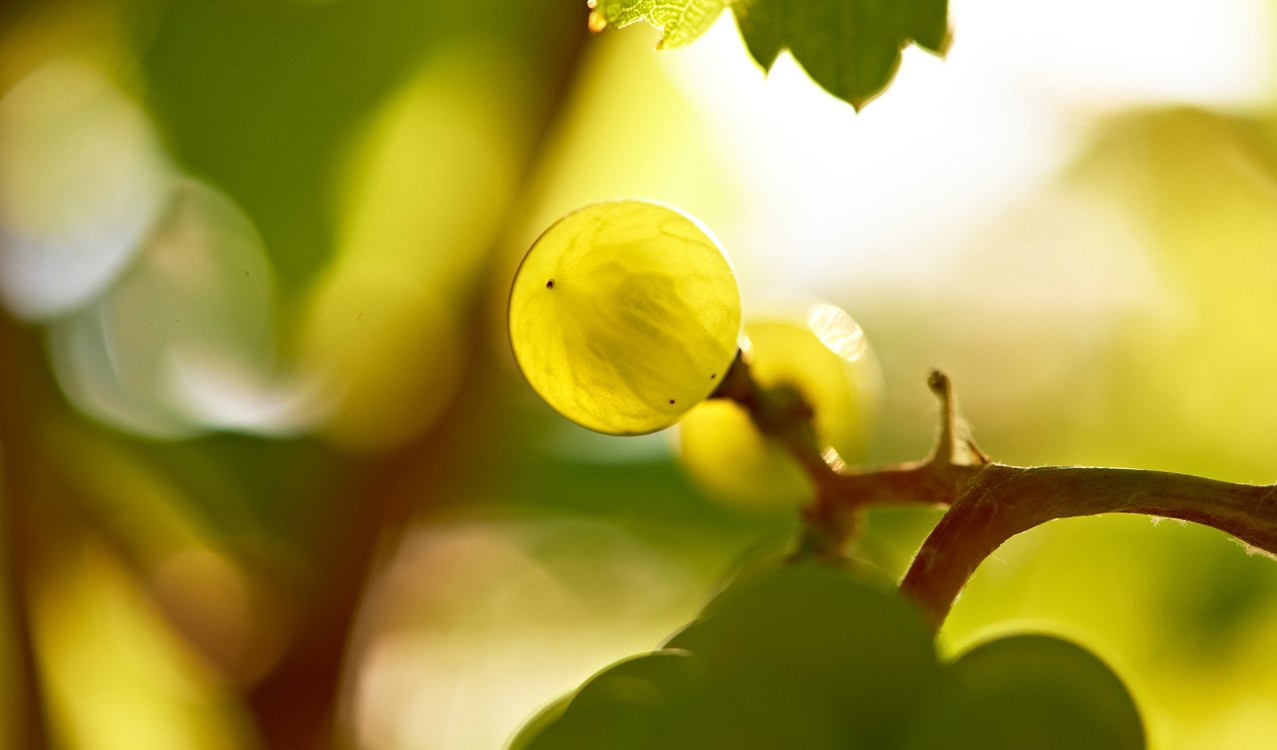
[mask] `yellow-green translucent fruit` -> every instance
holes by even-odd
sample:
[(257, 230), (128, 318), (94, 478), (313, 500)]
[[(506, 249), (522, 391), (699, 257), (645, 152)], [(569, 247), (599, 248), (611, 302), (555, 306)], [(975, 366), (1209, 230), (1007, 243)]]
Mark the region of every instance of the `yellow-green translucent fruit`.
[(590, 429), (611, 434), (642, 434), (668, 427), (712, 392), (736, 355), (741, 315), (740, 294), (733, 269), (714, 239), (700, 223), (668, 207), (639, 201), (619, 201), (590, 205), (559, 220), (534, 243), (516, 274), (510, 298), (509, 328), (512, 347), (521, 370), (535, 391), (562, 415)]
[[(877, 406), (880, 389), (878, 365), (859, 326), (843, 310), (825, 303), (807, 307), (797, 319), (770, 319), (747, 324), (744, 331), (749, 342), (744, 355), (756, 380), (765, 387), (788, 385), (799, 391), (814, 408), (814, 426), (821, 449), (833, 448), (840, 457), (851, 460), (861, 452)], [(796, 506), (811, 499), (814, 489), (800, 467), (782, 448), (762, 436), (751, 423), (748, 414), (735, 402), (715, 400), (700, 405), (685, 417), (680, 424), (681, 460), (693, 479), (717, 499), (733, 505), (759, 509)]]

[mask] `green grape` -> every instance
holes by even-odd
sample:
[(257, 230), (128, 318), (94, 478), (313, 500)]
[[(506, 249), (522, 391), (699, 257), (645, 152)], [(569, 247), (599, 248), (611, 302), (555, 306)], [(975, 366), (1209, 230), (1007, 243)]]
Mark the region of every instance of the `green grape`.
[(627, 659), (610, 666), (591, 678), (563, 705), (561, 700), (550, 705), (518, 735), (510, 747), (522, 750), (586, 750), (590, 748), (608, 748), (612, 750), (645, 750), (656, 746), (655, 740), (670, 722), (670, 714), (692, 702), (690, 697), (698, 688), (696, 663), (687, 652), (662, 650)]
[(656, 741), (648, 747), (664, 750), (704, 750), (718, 748), (756, 748), (760, 750), (854, 750), (871, 747), (846, 734), (837, 724), (837, 718), (821, 698), (802, 686), (776, 680), (773, 674), (745, 672), (706, 682), (703, 688), (669, 713), (655, 733)]
[[(799, 391), (814, 408), (814, 427), (822, 448), (831, 447), (841, 456), (849, 459), (860, 453), (873, 417), (880, 389), (877, 363), (858, 325), (842, 310), (826, 303), (805, 308), (799, 319), (768, 319), (746, 324), (747, 345), (745, 355), (755, 379), (764, 386), (788, 385)], [(805, 474), (785, 451), (758, 433), (744, 409), (735, 403), (717, 400), (700, 404), (683, 419), (679, 427), (681, 460), (693, 479), (714, 497), (734, 505), (755, 508), (791, 508), (810, 499), (814, 490)]]
[(1099, 658), (1075, 643), (1045, 635), (1020, 635), (993, 641), (967, 652), (949, 667), (946, 677), (947, 689), (919, 713), (911, 734), (903, 746), (907, 750), (926, 750), (937, 747), (977, 747), (989, 750), (1076, 750), (1140, 750), (1146, 746), (1143, 726), (1136, 704), (1120, 678)]
[(517, 363), (534, 390), (560, 414), (590, 429), (611, 434), (643, 434), (670, 426), (713, 391), (736, 355), (741, 317), (740, 295), (733, 269), (715, 241), (698, 222), (668, 207), (629, 200), (591, 205), (566, 216), (549, 228), (528, 251), (515, 277), (509, 305), (509, 334)]
[(558, 722), (565, 712), (567, 707), (575, 696), (576, 692), (572, 691), (557, 698), (542, 708), (521, 726), (515, 737), (508, 746), (508, 750), (528, 750), (535, 747), (534, 742)]
[(928, 627), (912, 606), (850, 565), (822, 561), (749, 571), (708, 604), (702, 617), (675, 636), (664, 649), (614, 664), (587, 681), (577, 692), (553, 702), (530, 721), (515, 739), (511, 750), (647, 750), (701, 750), (715, 747), (812, 750), (864, 750), (894, 747), (909, 714), (940, 681), (941, 672)]
[(748, 577), (730, 586), (707, 606), (701, 618), (674, 636), (665, 647), (686, 650), (704, 662), (706, 671), (718, 684), (739, 683), (773, 684), (808, 696), (808, 703), (821, 708), (833, 734), (851, 746), (880, 747), (892, 737), (910, 709), (938, 679), (940, 669), (928, 627), (911, 605), (891, 592), (870, 583), (844, 567), (816, 563), (793, 565)]

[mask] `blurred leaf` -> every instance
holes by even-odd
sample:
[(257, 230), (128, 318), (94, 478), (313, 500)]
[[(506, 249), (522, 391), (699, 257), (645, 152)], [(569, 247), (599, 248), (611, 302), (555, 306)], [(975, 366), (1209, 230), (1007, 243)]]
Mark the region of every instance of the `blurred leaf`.
[[(543, 94), (572, 48), (564, 42), (571, 33), (570, 3), (529, 3), (518, 0), (500, 0), (481, 14), (462, 0), (361, 0), (357, 2), (297, 2), (244, 0), (210, 3), (199, 0), (170, 0), (160, 16), (140, 61), (153, 111), (181, 164), (232, 194), (259, 227), (286, 295), (308, 280), (332, 253), (334, 234), (330, 189), (341, 168), (338, 159), (353, 130), (428, 52), (454, 40), (493, 41), (519, 61), (520, 71), (533, 77), (530, 101), (540, 104), (552, 98)], [(537, 126), (539, 113), (515, 124)], [(451, 176), (435, 174), (446, 185)]]
[(375, 262), (389, 271), (419, 279), (432, 297), (455, 309), (469, 299), (517, 189), (532, 137), (527, 118), (534, 109), (531, 76), (509, 48), (489, 43), (457, 43), (430, 52), (420, 66), (380, 104), (352, 141), (346, 170), (338, 185), (339, 204), (337, 251), (342, 260)]
[(425, 281), (396, 267), (355, 260), (337, 264), (318, 279), (305, 311), (305, 327), (301, 337), (302, 366), (315, 381), (323, 403), (318, 406), (318, 429), (324, 437), (343, 448), (371, 453), (384, 450), (413, 437), (433, 422), (451, 402), (460, 381), (466, 343), (453, 313), (438, 302)]
[(899, 66), (902, 49), (912, 41), (933, 52), (943, 53), (948, 43), (947, 0), (739, 0), (733, 7), (741, 33), (752, 56), (766, 70), (770, 70), (781, 52), (788, 49), (814, 80), (831, 93), (859, 109), (887, 87)]
[(645, 21), (663, 32), (657, 49), (673, 48), (689, 44), (710, 28), (727, 4), (726, 0), (677, 0), (673, 2), (663, 2), (659, 0), (601, 0), (591, 14), (590, 19), (591, 28), (598, 30), (609, 24), (621, 29), (637, 21)]
[(528, 82), (507, 49), (459, 43), (434, 53), (378, 108), (353, 143), (345, 177), (341, 181), (337, 255), (313, 283), (299, 332), (299, 363), (320, 394), (319, 431), (341, 447), (367, 452), (386, 449), (423, 432), (452, 401), (459, 384), (468, 341), (462, 326), (470, 300), (515, 191), (527, 148)]
[(38, 590), (33, 607), (33, 625), (40, 671), (47, 687), (51, 717), (60, 748), (87, 750), (189, 748), (193, 750), (245, 749), (256, 746), (240, 707), (194, 655), (175, 639), (141, 589), (116, 560), (92, 543), (63, 557)]
[[(161, 461), (148, 459), (103, 431), (84, 429), (74, 420), (51, 422), (40, 445), (57, 475), (66, 478), (59, 491), (76, 505), (75, 512), (94, 525), (133, 573), (145, 578), (156, 601), (191, 646), (208, 658), (221, 675), (241, 681), (257, 677), (278, 658), (288, 626), (290, 600), (271, 588), (271, 580), (257, 578), (254, 573), (273, 570), (260, 551), (246, 560), (244, 547), (256, 541), (245, 537), (248, 527), (240, 508), (217, 507), (217, 519), (197, 508), (181, 483), (168, 476)], [(259, 570), (249, 570), (248, 562), (261, 566)], [(235, 537), (227, 538), (224, 532), (233, 530)], [(226, 530), (214, 528), (216, 519)]]
[(1140, 230), (1170, 299), (1159, 318), (1131, 319), (1112, 346), (1111, 360), (1104, 363), (1110, 382), (1104, 409), (1116, 429), (1095, 438), (1123, 447), (1122, 462), (1247, 481), (1271, 477), (1271, 427), (1277, 419), (1277, 348), (1272, 346), (1272, 321), (1277, 318), (1277, 268), (1272, 239), (1277, 230), (1277, 133), (1274, 121), (1182, 108), (1130, 112), (1104, 123), (1092, 148), (1067, 176), (1071, 182), (1101, 193), (1124, 218)]

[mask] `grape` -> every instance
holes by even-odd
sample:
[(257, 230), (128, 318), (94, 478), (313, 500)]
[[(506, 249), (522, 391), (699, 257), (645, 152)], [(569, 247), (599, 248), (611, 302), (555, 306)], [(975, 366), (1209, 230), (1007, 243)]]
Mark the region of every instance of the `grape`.
[(528, 750), (535, 747), (535, 743), (561, 719), (571, 701), (575, 696), (575, 690), (559, 697), (547, 704), (522, 725), (515, 737), (508, 746), (508, 750)]
[(591, 678), (570, 698), (552, 703), (515, 738), (511, 747), (526, 750), (585, 750), (589, 748), (610, 748), (614, 750), (641, 750), (652, 747), (657, 736), (669, 722), (669, 716), (676, 708), (691, 703), (689, 697), (697, 687), (695, 662), (686, 652), (662, 650), (623, 660), (605, 669)]
[(737, 352), (741, 313), (740, 295), (734, 272), (717, 243), (698, 222), (666, 206), (628, 200), (591, 205), (565, 216), (546, 231), (531, 247), (516, 274), (510, 298), (509, 333), (516, 361), (533, 389), (560, 414), (590, 429), (611, 434), (642, 434), (668, 427), (715, 389)]
[(523, 728), (510, 750), (703, 750), (707, 748), (792, 748), (796, 750), (932, 750), (936, 748), (981, 748), (985, 750), (1143, 750), (1144, 730), (1134, 701), (1120, 679), (1099, 659), (1076, 644), (1043, 634), (1012, 636), (977, 647), (946, 666), (938, 662), (928, 626), (910, 604), (848, 561), (799, 562), (744, 573), (709, 603), (699, 618), (670, 639), (663, 649), (619, 662), (592, 677), (577, 691), (552, 702)]
[(947, 690), (927, 708), (922, 709), (904, 749), (921, 750), (937, 747), (977, 747), (995, 750), (1030, 748), (1037, 750), (1139, 750), (1145, 747), (1144, 732), (1138, 709), (1120, 678), (1103, 661), (1080, 646), (1055, 637), (1037, 634), (1008, 637), (979, 646), (957, 659), (947, 671)]
[(743, 579), (730, 586), (707, 606), (701, 618), (674, 636), (665, 647), (686, 650), (705, 662), (705, 669), (719, 684), (738, 683), (772, 684), (807, 695), (809, 704), (822, 707), (835, 736), (858, 740), (857, 746), (878, 747), (894, 734), (906, 711), (938, 680), (940, 669), (928, 627), (911, 605), (893, 593), (869, 583), (857, 573), (825, 563), (794, 564)]
[[(755, 379), (764, 386), (788, 385), (799, 391), (814, 408), (814, 426), (821, 448), (832, 447), (841, 457), (852, 458), (861, 452), (880, 389), (877, 364), (858, 325), (842, 309), (822, 303), (803, 310), (799, 320), (791, 318), (761, 320), (747, 324), (745, 331), (749, 344), (745, 353)], [(781, 447), (765, 439), (754, 427), (744, 409), (734, 402), (715, 400), (698, 405), (680, 422), (680, 458), (693, 479), (713, 497), (734, 505), (752, 508), (794, 507), (810, 499), (814, 490), (804, 472)]]
[(665, 750), (705, 750), (717, 748), (756, 748), (760, 750), (852, 750), (871, 747), (842, 732), (837, 725), (837, 716), (818, 696), (800, 685), (791, 684), (764, 672), (738, 673), (728, 678), (712, 679), (686, 703), (671, 711), (655, 734), (656, 741), (647, 747)]
[(663, 650), (621, 661), (591, 678), (577, 692), (556, 700), (533, 719), (514, 741), (509, 750), (704, 750), (708, 748), (795, 748), (801, 750), (852, 750), (862, 745), (849, 744), (836, 727), (835, 715), (819, 696), (780, 680), (767, 671), (735, 671), (730, 674), (712, 675), (703, 660), (682, 650)]

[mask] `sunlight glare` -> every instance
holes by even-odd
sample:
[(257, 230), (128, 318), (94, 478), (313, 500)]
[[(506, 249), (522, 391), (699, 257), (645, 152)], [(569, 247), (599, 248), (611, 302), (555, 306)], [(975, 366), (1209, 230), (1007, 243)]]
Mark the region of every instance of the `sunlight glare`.
[(953, 4), (954, 44), (944, 60), (910, 47), (893, 86), (860, 114), (821, 90), (786, 52), (766, 76), (749, 58), (733, 22), (726, 15), (700, 42), (662, 57), (664, 70), (716, 126), (749, 199), (734, 221), (716, 227), (736, 259), (745, 295), (784, 284), (838, 300), (850, 293), (890, 293), (890, 288), (927, 288), (957, 260), (980, 231), (1017, 202), (1048, 184), (1082, 148), (1098, 119), (1117, 108), (1140, 104), (1176, 103), (1259, 107), (1272, 99), (1274, 22), (1271, 6), (1252, 0), (1206, 4), (1182, 2), (1083, 3), (1052, 6), (1050, 23), (1042, 23), (1043, 7), (1005, 0), (994, 4), (958, 1)]

